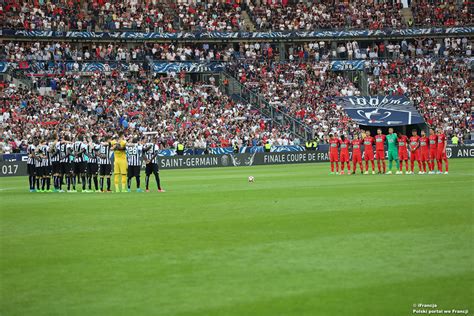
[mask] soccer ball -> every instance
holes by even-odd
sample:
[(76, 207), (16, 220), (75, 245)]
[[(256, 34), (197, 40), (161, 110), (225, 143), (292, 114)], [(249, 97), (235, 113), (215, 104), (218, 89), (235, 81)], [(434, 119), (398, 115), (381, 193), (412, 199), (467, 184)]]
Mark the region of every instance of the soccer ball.
[(254, 182), (254, 177), (253, 176), (249, 176), (248, 178), (248, 182), (250, 183)]

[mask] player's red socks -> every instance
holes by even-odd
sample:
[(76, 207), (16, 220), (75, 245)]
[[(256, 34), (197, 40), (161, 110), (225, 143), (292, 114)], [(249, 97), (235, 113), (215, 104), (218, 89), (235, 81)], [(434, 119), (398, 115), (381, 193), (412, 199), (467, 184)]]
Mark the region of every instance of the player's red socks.
[(377, 165), (379, 174), (381, 171), (381, 164), (380, 160), (377, 160)]
[(373, 160), (371, 162), (372, 167), (372, 171), (376, 170), (375, 169), (375, 164)]
[(413, 174), (414, 170), (414, 161), (411, 161), (411, 171)]
[(382, 161), (383, 169), (383, 173), (386, 173), (386, 164), (385, 160)]
[(442, 172), (442, 163), (439, 159), (437, 162), (438, 166), (438, 171), (441, 172)]
[(443, 160), (445, 161), (445, 171), (448, 172), (449, 172), (448, 168), (449, 170), (448, 164), (449, 166), (448, 161), (447, 159)]
[(331, 162), (331, 172), (334, 172), (334, 164), (335, 163)]

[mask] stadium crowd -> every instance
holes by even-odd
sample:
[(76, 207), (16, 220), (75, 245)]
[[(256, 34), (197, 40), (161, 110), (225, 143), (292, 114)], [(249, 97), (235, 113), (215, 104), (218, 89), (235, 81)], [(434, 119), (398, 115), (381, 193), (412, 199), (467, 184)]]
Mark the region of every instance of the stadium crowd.
[(403, 60), (399, 59), (381, 62), (374, 62), (370, 64), (370, 74), (368, 83), (370, 95), (405, 95), (409, 97), (429, 125), (442, 127), (449, 136), (457, 135), (461, 140), (469, 136), (472, 122), (472, 90), (466, 87), (472, 87), (470, 59), (440, 59), (434, 60), (423, 58), (419, 59)]
[(342, 108), (336, 105), (332, 98), (336, 96), (351, 96), (360, 94), (359, 90), (354, 83), (345, 78), (341, 73), (331, 72), (329, 62), (306, 63), (304, 62), (272, 63), (253, 61), (255, 62), (237, 63), (232, 65), (231, 72), (249, 89), (263, 96), (272, 105), (281, 111), (290, 115), (313, 128), (314, 134), (323, 141), (327, 141), (329, 134), (341, 131), (346, 131), (352, 134), (358, 130), (358, 126), (349, 119)]
[(414, 17), (414, 21), (417, 26), (422, 26), (426, 25), (433, 26), (444, 26), (448, 27), (457, 26), (465, 26), (473, 24), (472, 15), (472, 7), (470, 12), (468, 7), (472, 4), (468, 1), (439, 1), (417, 0), (412, 6), (412, 12)]
[[(148, 59), (168, 61), (229, 61), (243, 59), (280, 60), (280, 46), (270, 43), (248, 43), (244, 42), (231, 44), (187, 43), (183, 44), (165, 43), (120, 44), (116, 43), (75, 43), (63, 41), (49, 42), (43, 42), (35, 41), (31, 42), (9, 41), (0, 44), (0, 60), (17, 62), (26, 61), (30, 62), (39, 61), (57, 62), (64, 61), (97, 61), (104, 62), (109, 61), (132, 62), (144, 61)], [(448, 57), (452, 56), (465, 57), (472, 57), (472, 41), (466, 37), (449, 37), (442, 39), (422, 38), (410, 40), (384, 42), (340, 41), (332, 44), (326, 41), (311, 41), (294, 44), (286, 44), (283, 58), (292, 61), (311, 61), (349, 59), (408, 58), (425, 57)]]
[(402, 27), (402, 22), (400, 14), (400, 3), (394, 4), (394, 1), (378, 1), (370, 2), (357, 0), (357, 1), (333, 3), (335, 1), (300, 1), (294, 4), (289, 4), (288, 1), (276, 1), (270, 4), (264, 1), (250, 1), (248, 13), (252, 17), (256, 27), (260, 30), (291, 31), (304, 30), (344, 28), (359, 29), (364, 28), (377, 29), (390, 27), (393, 28), (398, 28)]
[(364, 29), (399, 28), (416, 26), (455, 26), (472, 24), (472, 15), (469, 10), (467, 1), (459, 4), (454, 1), (412, 1), (411, 8), (415, 20), (403, 21), (400, 12), (401, 2), (388, 0), (370, 1), (357, 0), (349, 2), (328, 0), (318, 1), (265, 1), (261, 0), (191, 1), (145, 1), (129, 0), (125, 1), (93, 0), (77, 2), (62, 0), (52, 1), (6, 1), (0, 9), (0, 27), (26, 30), (83, 31), (107, 31), (124, 30), (146, 32), (207, 31), (239, 31), (245, 28), (243, 11), (247, 12), (257, 30), (273, 30), (277, 31), (327, 29)]
[(235, 143), (239, 146), (251, 146), (260, 145), (270, 138), (274, 143), (293, 144), (295, 140), (287, 133), (279, 132), (263, 117), (248, 105), (236, 103), (214, 86), (198, 82), (194, 83), (186, 82), (180, 78), (160, 77), (153, 79), (132, 79), (121, 76), (115, 77), (98, 74), (89, 79), (68, 76), (55, 80), (54, 89), (45, 95), (11, 84), (0, 92), (2, 123), (0, 130), (4, 142), (16, 142), (12, 150), (19, 148), (25, 141), (33, 136), (43, 137), (55, 132), (62, 132), (73, 137), (81, 133), (94, 134), (100, 136), (126, 128), (132, 134), (136, 133), (141, 135), (145, 132), (158, 131), (158, 141), (163, 148), (174, 148), (178, 141), (185, 142), (187, 147), (203, 149), (215, 147), (228, 147)]

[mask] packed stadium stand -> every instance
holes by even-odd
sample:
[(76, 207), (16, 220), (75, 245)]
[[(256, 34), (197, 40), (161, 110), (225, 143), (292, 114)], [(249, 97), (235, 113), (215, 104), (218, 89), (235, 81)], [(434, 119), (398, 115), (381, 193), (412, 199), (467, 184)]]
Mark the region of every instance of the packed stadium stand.
[[(45, 136), (55, 132), (105, 135), (116, 129), (126, 129), (132, 133), (158, 131), (161, 148), (172, 148), (179, 140), (194, 148), (206, 148), (261, 145), (268, 141), (277, 145), (296, 145), (314, 137), (326, 143), (330, 133), (353, 135), (360, 128), (335, 101), (335, 97), (378, 95), (386, 96), (405, 95), (412, 101), (429, 126), (443, 127), (450, 136), (455, 134), (467, 142), (471, 136), (472, 118), (472, 31), (472, 14), (467, 1), (414, 1), (408, 6), (399, 1), (215, 1), (207, 2), (185, 1), (28, 1), (8, 0), (0, 6), (0, 27), (2, 31), (0, 46), (1, 80), (0, 92), (2, 148), (19, 151), (32, 136)], [(337, 36), (306, 38), (290, 31), (342, 30)], [(154, 34), (173, 34), (185, 31), (181, 37), (151, 39), (135, 37), (135, 33)], [(388, 30), (399, 32), (397, 36), (380, 37), (374, 32)], [(267, 32), (264, 38), (253, 38), (252, 32)], [(71, 30), (79, 31), (80, 37), (68, 37)], [(414, 32), (414, 28), (425, 28), (424, 32)], [(125, 35), (133, 40), (124, 40)]]

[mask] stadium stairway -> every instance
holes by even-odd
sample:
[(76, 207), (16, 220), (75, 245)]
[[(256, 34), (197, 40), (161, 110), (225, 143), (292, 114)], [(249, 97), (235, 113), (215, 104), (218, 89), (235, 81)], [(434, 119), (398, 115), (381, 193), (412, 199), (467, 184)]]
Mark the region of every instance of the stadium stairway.
[[(253, 109), (261, 113), (265, 117), (271, 120), (273, 124), (278, 125), (283, 130), (287, 130), (292, 134), (302, 140), (312, 139), (314, 137), (312, 128), (294, 117), (282, 112), (268, 102), (260, 95), (251, 91), (238, 81), (237, 79), (227, 72), (223, 72), (219, 88), (236, 102), (240, 102), (246, 104), (250, 104)], [(221, 84), (227, 79), (227, 85)]]
[(246, 10), (244, 10), (242, 11), (243, 25), (245, 30), (248, 31), (253, 32), (256, 30), (255, 26), (252, 21), (249, 15)]
[(406, 24), (404, 25), (409, 25), (413, 23), (414, 19), (413, 18), (413, 14), (410, 8), (403, 8), (402, 10), (401, 8), (400, 14), (402, 18), (402, 21)]

